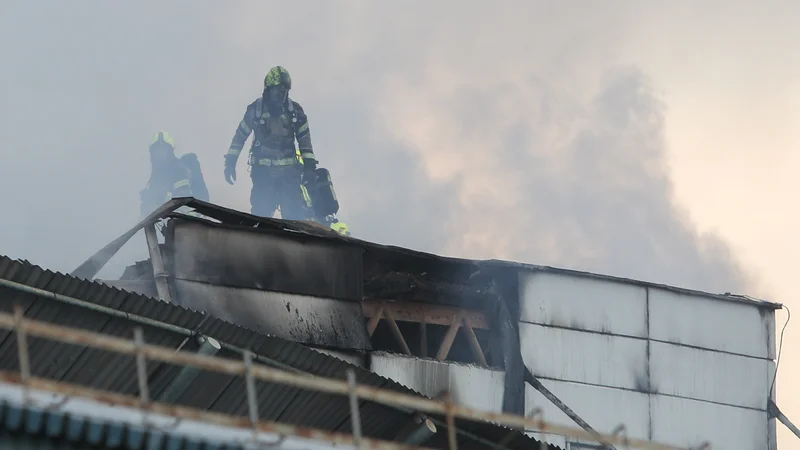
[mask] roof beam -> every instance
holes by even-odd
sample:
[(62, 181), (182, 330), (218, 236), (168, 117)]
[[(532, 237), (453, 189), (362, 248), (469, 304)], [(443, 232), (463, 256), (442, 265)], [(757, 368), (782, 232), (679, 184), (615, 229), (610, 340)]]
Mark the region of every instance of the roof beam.
[(491, 330), (491, 322), (485, 313), (480, 311), (444, 306), (433, 305), (413, 302), (403, 302), (372, 299), (363, 299), (362, 306), (364, 316), (371, 319), (379, 318), (382, 312), (388, 312), (395, 321), (432, 324), (438, 325), (451, 326), (460, 314), (469, 321), (472, 328)]

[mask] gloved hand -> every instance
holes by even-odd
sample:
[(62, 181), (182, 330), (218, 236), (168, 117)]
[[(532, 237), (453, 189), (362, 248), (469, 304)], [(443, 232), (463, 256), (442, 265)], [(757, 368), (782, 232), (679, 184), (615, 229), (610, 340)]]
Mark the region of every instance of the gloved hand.
[(303, 172), (301, 175), (301, 183), (306, 184), (312, 182), (314, 179), (316, 167), (317, 165), (317, 161), (313, 159), (304, 159), (303, 164)]
[(307, 172), (313, 172), (316, 170), (317, 166), (317, 161), (314, 159), (304, 159), (304, 171)]
[(225, 155), (225, 161), (224, 174), (226, 181), (229, 184), (233, 185), (236, 179), (236, 157), (233, 155)]

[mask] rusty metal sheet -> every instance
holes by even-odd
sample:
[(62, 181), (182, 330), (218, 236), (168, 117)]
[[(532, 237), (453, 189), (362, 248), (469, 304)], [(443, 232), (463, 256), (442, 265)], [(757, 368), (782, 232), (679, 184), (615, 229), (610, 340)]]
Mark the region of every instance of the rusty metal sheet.
[(262, 230), (228, 227), (207, 222), (173, 219), (172, 223), (175, 227), (172, 258), (174, 262), (172, 273), (176, 278), (212, 284), (283, 292), (321, 297), (361, 301), (363, 292), (363, 280), (360, 249), (354, 246), (346, 246), (333, 241), (296, 234), (280, 233)]
[(354, 350), (370, 350), (371, 346), (360, 304), (354, 302), (259, 290), (213, 285), (180, 279), (175, 279), (174, 283), (179, 303), (189, 309), (206, 312), (213, 316), (263, 334), (275, 336), (304, 344)]

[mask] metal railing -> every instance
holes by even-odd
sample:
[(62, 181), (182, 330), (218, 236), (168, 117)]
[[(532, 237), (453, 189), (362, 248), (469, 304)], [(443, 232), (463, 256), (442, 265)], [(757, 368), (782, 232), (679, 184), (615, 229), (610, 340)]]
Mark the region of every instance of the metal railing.
[[(253, 363), (253, 354), (245, 350), (242, 361), (175, 350), (170, 348), (147, 344), (141, 327), (137, 327), (131, 340), (24, 318), (22, 307), (15, 305), (13, 315), (0, 312), (0, 328), (13, 330), (17, 336), (20, 374), (0, 372), (0, 380), (19, 383), (25, 388), (41, 389), (68, 395), (97, 399), (122, 406), (136, 407), (148, 411), (239, 428), (251, 428), (254, 433), (263, 432), (316, 438), (340, 444), (354, 445), (359, 448), (401, 449), (422, 448), (363, 437), (357, 400), (361, 399), (395, 407), (405, 407), (416, 411), (444, 415), (446, 419), (450, 450), (457, 450), (455, 418), (492, 422), (511, 428), (560, 435), (575, 439), (649, 450), (696, 450), (627, 437), (624, 426), (618, 426), (613, 434), (591, 433), (581, 429), (546, 422), (538, 409), (534, 417), (525, 417), (508, 414), (477, 411), (455, 404), (448, 393), (443, 400), (435, 400), (379, 388), (356, 384), (353, 370), (348, 371), (347, 381), (291, 372)], [(29, 335), (136, 357), (139, 396), (135, 397), (73, 385), (32, 376), (27, 341)], [(146, 365), (148, 360), (194, 367), (205, 370), (244, 377), (249, 417), (245, 418), (152, 401), (149, 394)], [(310, 429), (284, 424), (259, 420), (255, 380), (280, 384), (297, 388), (347, 396), (350, 400), (352, 435)], [(699, 448), (705, 450), (711, 449), (708, 443)]]

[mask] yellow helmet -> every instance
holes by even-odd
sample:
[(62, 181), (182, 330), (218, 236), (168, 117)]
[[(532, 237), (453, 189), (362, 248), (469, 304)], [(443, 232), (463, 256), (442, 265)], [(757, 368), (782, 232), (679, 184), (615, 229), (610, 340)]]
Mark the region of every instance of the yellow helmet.
[(160, 141), (168, 144), (174, 148), (175, 144), (173, 138), (165, 131), (161, 130), (155, 133), (154, 133), (151, 145), (155, 144)]
[(292, 81), (289, 73), (284, 67), (280, 66), (275, 66), (269, 70), (264, 80), (264, 87), (267, 88), (274, 86), (280, 86), (284, 87), (287, 91), (291, 89)]

